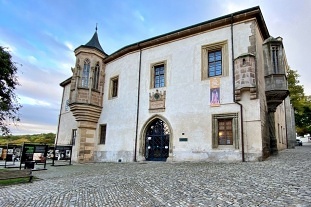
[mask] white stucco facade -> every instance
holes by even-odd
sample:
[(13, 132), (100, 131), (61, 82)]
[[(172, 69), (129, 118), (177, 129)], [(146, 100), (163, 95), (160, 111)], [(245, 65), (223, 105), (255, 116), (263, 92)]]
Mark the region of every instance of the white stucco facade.
[[(93, 136), (87, 139), (94, 139), (89, 143), (94, 143), (91, 149), (94, 162), (123, 162), (146, 161), (149, 147), (146, 143), (154, 138), (146, 134), (154, 120), (164, 120), (169, 142), (161, 146), (169, 151), (165, 161), (257, 161), (263, 159), (263, 141), (266, 134), (266, 117), (267, 111), (265, 95), (262, 45), (265, 31), (259, 25), (258, 19), (254, 17), (237, 21), (233, 24), (226, 24), (199, 32), (195, 32), (160, 43), (151, 43), (147, 46), (140, 46), (153, 40), (148, 40), (137, 43), (137, 49), (118, 55), (123, 50), (103, 59), (103, 81), (102, 95), (101, 111)], [(212, 106), (210, 101), (211, 95), (211, 78), (204, 78), (204, 51), (217, 46), (222, 49), (222, 74), (217, 77), (220, 81), (219, 89), (220, 93), (218, 106)], [(236, 88), (233, 62), (243, 54), (250, 53), (251, 47), (254, 51), (251, 55), (255, 57), (256, 82), (252, 85), (254, 91), (242, 86), (238, 102), (235, 95)], [(58, 134), (58, 144), (70, 144), (72, 130), (80, 127), (73, 114), (65, 110), (66, 101), (70, 99), (70, 81), (63, 84), (64, 92)], [(286, 132), (285, 103), (277, 107), (275, 114), (275, 127), (277, 131), (276, 135), (278, 142), (277, 146), (280, 150), (286, 148)], [(217, 140), (220, 129), (218, 125), (223, 120), (229, 120), (233, 140), (231, 144), (220, 145)], [(154, 67), (157, 63), (164, 65), (164, 86), (155, 88), (153, 84), (154, 78)], [(73, 160), (78, 162), (79, 144), (79, 132), (73, 150)], [(118, 79), (117, 96), (111, 97), (113, 79)], [(161, 94), (160, 108), (151, 104), (155, 94)], [(100, 127), (105, 124), (105, 142), (100, 144), (101, 134)], [(179, 32), (172, 32), (172, 36)]]

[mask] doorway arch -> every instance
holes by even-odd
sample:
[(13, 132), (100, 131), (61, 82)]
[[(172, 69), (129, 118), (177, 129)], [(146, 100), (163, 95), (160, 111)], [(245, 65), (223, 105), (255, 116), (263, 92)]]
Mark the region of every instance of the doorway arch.
[(171, 128), (166, 119), (158, 115), (157, 115), (148, 120), (145, 126), (142, 135), (142, 149), (142, 153), (146, 161), (166, 161), (170, 154), (172, 150), (171, 145), (171, 136), (172, 138)]

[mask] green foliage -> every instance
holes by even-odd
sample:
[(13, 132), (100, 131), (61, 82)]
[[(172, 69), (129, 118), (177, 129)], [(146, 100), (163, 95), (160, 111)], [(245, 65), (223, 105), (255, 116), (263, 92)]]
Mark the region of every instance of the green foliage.
[(0, 46), (0, 128), (4, 136), (10, 133), (7, 123), (11, 121), (14, 123), (19, 120), (18, 112), (21, 107), (17, 100), (15, 93), (16, 86), (19, 85), (16, 74), (17, 70), (16, 63), (12, 62), (12, 57), (9, 52), (5, 51), (3, 47)]
[(288, 73), (288, 87), (290, 94), (290, 99), (294, 109), (299, 111), (302, 110), (303, 107), (305, 103), (304, 89), (302, 85), (299, 85), (300, 82), (299, 82), (298, 78), (300, 77), (296, 70), (289, 70)]
[(290, 94), (290, 98), (292, 105), (294, 109), (295, 117), (296, 131), (298, 135), (302, 135), (310, 133), (311, 135), (311, 103), (310, 99), (305, 96), (304, 93), (304, 89), (302, 85), (299, 85), (299, 80), (297, 79), (301, 76), (296, 72), (298, 71), (290, 70), (288, 72), (288, 87)]
[(51, 145), (53, 145), (55, 140), (56, 134), (52, 133), (46, 133), (48, 134), (44, 134), (26, 135), (17, 135), (11, 136), (13, 135), (5, 136), (0, 136), (0, 145), (6, 145), (7, 143), (16, 144), (23, 144), (24, 142), (33, 143), (41, 143)]

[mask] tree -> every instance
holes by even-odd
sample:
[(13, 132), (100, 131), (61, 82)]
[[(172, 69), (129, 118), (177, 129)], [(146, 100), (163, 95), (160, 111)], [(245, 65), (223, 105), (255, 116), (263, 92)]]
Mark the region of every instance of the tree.
[(289, 69), (288, 74), (288, 87), (290, 94), (290, 98), (292, 105), (294, 109), (295, 117), (296, 131), (298, 135), (311, 134), (311, 103), (310, 98), (306, 97), (304, 94), (304, 89), (302, 85), (299, 85), (299, 81), (298, 78), (300, 77), (297, 71)]
[(290, 95), (290, 100), (293, 106), (295, 111), (301, 111), (304, 106), (305, 102), (304, 89), (302, 85), (299, 85), (299, 82), (300, 83), (298, 79), (300, 76), (297, 72), (298, 71), (292, 70), (290, 69), (288, 72), (288, 87)]
[(19, 85), (17, 78), (17, 72), (18, 68), (16, 67), (16, 63), (12, 61), (12, 57), (8, 51), (6, 51), (4, 47), (0, 46), (0, 125), (1, 131), (3, 135), (8, 135), (10, 132), (8, 125), (9, 122), (17, 123), (15, 122), (19, 120), (19, 116), (18, 112), (21, 106), (18, 102), (15, 92), (16, 87)]

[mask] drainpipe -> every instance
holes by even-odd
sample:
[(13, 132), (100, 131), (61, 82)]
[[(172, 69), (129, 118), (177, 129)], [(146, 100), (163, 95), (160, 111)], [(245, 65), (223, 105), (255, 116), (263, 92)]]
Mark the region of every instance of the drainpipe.
[(136, 123), (136, 127), (134, 149), (134, 162), (137, 162), (137, 146), (138, 134), (138, 130), (139, 114), (140, 98), (140, 91), (141, 69), (141, 55), (142, 53), (141, 48), (139, 48), (139, 44), (137, 44), (137, 46), (139, 49), (139, 66), (138, 81), (137, 99), (137, 110), (136, 114), (137, 112)]
[(235, 95), (235, 71), (234, 56), (234, 52), (233, 35), (233, 14), (231, 14), (231, 46), (232, 52), (232, 65), (233, 89), (233, 101), (240, 106), (241, 122), (241, 134), (242, 156), (242, 162), (245, 162), (244, 144), (244, 137), (243, 130), (244, 132), (243, 121), (243, 105), (237, 101), (236, 102)]

